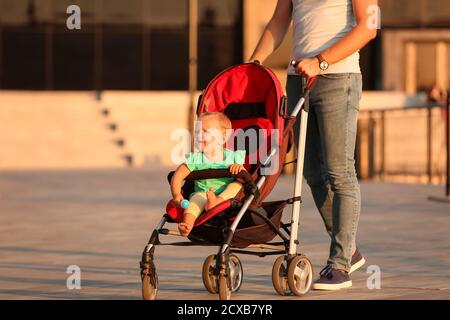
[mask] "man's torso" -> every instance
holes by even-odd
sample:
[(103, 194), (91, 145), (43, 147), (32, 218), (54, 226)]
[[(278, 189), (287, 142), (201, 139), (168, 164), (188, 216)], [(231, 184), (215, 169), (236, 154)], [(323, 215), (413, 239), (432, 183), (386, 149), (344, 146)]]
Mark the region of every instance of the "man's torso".
[[(292, 59), (313, 58), (336, 43), (351, 31), (355, 25), (355, 18), (353, 10), (352, 0), (292, 0), (293, 9), (292, 20), (293, 18), (294, 36)], [(335, 64), (331, 65), (328, 70), (322, 73), (360, 73), (359, 60), (359, 52), (355, 52), (354, 54)], [(288, 74), (296, 74), (294, 69), (291, 65), (288, 70)]]

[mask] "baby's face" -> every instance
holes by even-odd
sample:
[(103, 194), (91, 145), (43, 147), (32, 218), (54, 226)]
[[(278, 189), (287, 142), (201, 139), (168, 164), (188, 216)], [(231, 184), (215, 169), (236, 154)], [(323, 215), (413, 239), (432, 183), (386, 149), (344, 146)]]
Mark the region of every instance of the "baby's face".
[(219, 120), (218, 120), (213, 117), (207, 117), (196, 123), (200, 128), (196, 127), (196, 139), (198, 147), (201, 151), (205, 151), (207, 149), (222, 148), (226, 141), (226, 132), (223, 128)]

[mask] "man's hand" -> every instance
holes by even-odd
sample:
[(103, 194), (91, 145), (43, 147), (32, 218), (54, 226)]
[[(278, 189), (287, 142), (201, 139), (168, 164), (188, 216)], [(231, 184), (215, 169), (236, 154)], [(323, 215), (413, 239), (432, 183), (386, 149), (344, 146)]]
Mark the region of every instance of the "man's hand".
[(175, 195), (174, 195), (172, 200), (175, 204), (177, 207), (181, 207), (181, 201), (185, 200), (184, 199), (184, 198), (181, 194), (177, 194)]
[(237, 174), (242, 170), (245, 170), (244, 166), (240, 164), (232, 164), (229, 168), (229, 169), (231, 173), (236, 175)]
[(262, 65), (261, 61), (258, 59), (251, 59), (246, 62), (248, 63), (253, 63), (257, 64)]
[(321, 70), (319, 64), (320, 66), (319, 60), (315, 57), (313, 58), (304, 59), (297, 61), (297, 64), (295, 68), (296, 69), (296, 73), (307, 78), (311, 78), (316, 76), (320, 74)]

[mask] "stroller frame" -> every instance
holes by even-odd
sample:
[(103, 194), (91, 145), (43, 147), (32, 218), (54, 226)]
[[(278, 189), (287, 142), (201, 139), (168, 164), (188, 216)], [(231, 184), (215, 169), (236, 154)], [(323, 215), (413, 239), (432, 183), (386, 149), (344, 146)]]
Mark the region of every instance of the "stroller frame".
[[(313, 271), (312, 264), (306, 256), (297, 253), (298, 237), (298, 229), (301, 205), (304, 159), (309, 106), (305, 103), (316, 77), (308, 80), (302, 95), (290, 116), (296, 118), (300, 114), (299, 140), (297, 150), (295, 181), (293, 197), (285, 201), (293, 205), (290, 224), (281, 223), (279, 229), (266, 217), (256, 210), (250, 207), (257, 193), (261, 188), (266, 180), (266, 176), (260, 175), (253, 186), (253, 192), (245, 197), (244, 203), (234, 203), (235, 208), (240, 208), (233, 222), (227, 231), (224, 242), (220, 247), (217, 254), (208, 256), (203, 264), (203, 282), (207, 290), (211, 293), (219, 293), (220, 300), (230, 300), (232, 292), (239, 290), (242, 280), (242, 266), (236, 254), (244, 254), (262, 257), (269, 255), (282, 255), (275, 261), (272, 272), (272, 279), (276, 292), (281, 295), (293, 295), (302, 296), (309, 292), (312, 284)], [(155, 247), (159, 245), (174, 246), (218, 246), (218, 243), (209, 243), (192, 239), (188, 242), (180, 242), (164, 243), (160, 242), (160, 235), (181, 236), (179, 232), (163, 228), (167, 222), (174, 222), (169, 215), (165, 214), (153, 231), (147, 244), (144, 249), (140, 263), (142, 287), (142, 295), (145, 300), (152, 300), (156, 298), (158, 287), (158, 279), (154, 262), (154, 255)], [(246, 213), (254, 214), (263, 220), (283, 241), (251, 244), (245, 248), (252, 249), (262, 249), (267, 251), (258, 252), (233, 248), (231, 244), (234, 235), (239, 224)], [(266, 166), (277, 152), (275, 147), (260, 167)], [(249, 173), (242, 171), (238, 175), (244, 175), (247, 181), (252, 179)]]

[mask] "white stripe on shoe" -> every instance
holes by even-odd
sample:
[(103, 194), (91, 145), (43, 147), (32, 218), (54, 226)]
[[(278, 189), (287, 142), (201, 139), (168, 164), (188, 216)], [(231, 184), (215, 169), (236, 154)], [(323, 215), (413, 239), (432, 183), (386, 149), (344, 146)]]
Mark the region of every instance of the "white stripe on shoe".
[(314, 290), (324, 290), (333, 291), (348, 288), (352, 286), (352, 281), (351, 280), (337, 284), (333, 284), (315, 283), (312, 286), (313, 291)]
[(363, 266), (365, 263), (366, 262), (364, 258), (363, 258), (351, 266), (350, 271), (349, 269), (349, 274), (350, 274)]

